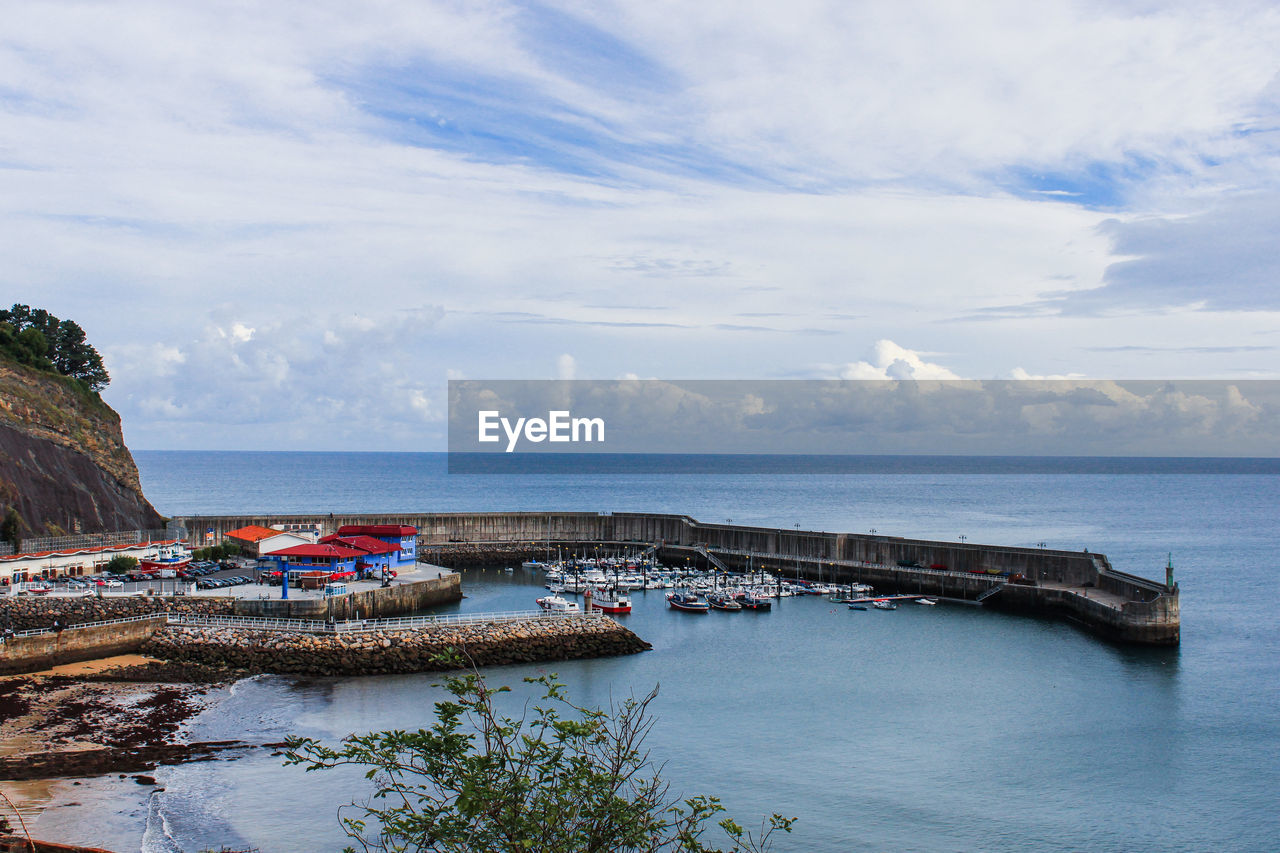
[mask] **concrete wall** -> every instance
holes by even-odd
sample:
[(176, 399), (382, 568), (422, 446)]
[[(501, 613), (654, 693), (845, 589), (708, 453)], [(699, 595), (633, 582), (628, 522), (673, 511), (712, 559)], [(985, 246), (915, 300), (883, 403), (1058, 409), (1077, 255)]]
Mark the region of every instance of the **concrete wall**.
[(78, 627), (37, 635), (11, 638), (0, 645), (0, 673), (34, 672), (58, 665), (136, 651), (159, 630), (167, 624), (167, 617), (157, 616), (153, 618), (131, 622), (87, 627)]
[(190, 529), (214, 528), (216, 536), (246, 524), (317, 523), (331, 533), (341, 524), (406, 524), (418, 527), (420, 544), (425, 547), (455, 543), (519, 543), (534, 548), (556, 543), (661, 543), (685, 546), (701, 544), (713, 548), (787, 555), (806, 563), (835, 560), (855, 560), (893, 564), (900, 560), (917, 561), (926, 566), (938, 563), (959, 571), (986, 570), (1017, 572), (1037, 580), (1077, 584), (1096, 578), (1100, 555), (1081, 552), (909, 539), (899, 537), (704, 523), (683, 515), (642, 513), (522, 512), (514, 513), (430, 513), (378, 515), (204, 516), (179, 519)]
[(350, 593), (341, 597), (301, 599), (237, 599), (234, 604), (234, 615), (260, 617), (308, 619), (342, 621), (359, 618), (379, 618), (416, 613), (432, 607), (460, 600), (462, 596), (460, 578), (457, 574), (448, 574), (439, 578)]

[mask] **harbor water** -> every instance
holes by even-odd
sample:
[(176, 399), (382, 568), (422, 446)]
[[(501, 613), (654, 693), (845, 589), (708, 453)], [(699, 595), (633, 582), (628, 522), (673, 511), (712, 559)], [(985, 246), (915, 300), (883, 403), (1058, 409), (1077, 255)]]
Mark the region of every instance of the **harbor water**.
[[(1123, 648), (1100, 640), (1065, 622), (995, 613), (967, 605), (901, 606), (896, 612), (852, 611), (818, 597), (781, 599), (770, 612), (687, 614), (667, 609), (662, 591), (633, 592), (634, 612), (616, 617), (654, 646), (638, 656), (488, 670), (489, 680), (519, 687), (522, 677), (555, 671), (582, 704), (601, 705), (660, 686), (649, 747), (677, 792), (717, 795), (740, 822), (751, 825), (773, 811), (800, 818), (778, 851), (1274, 850), (1280, 823), (1274, 800), (1280, 780), (1280, 620), (1276, 612), (1279, 477), (1267, 474), (1021, 474), (447, 476), (442, 454), (136, 453), (146, 492), (162, 513), (556, 510), (683, 512), (702, 520), (955, 540), (1104, 551), (1117, 569), (1158, 578), (1171, 551), (1182, 592), (1182, 646), (1174, 649)], [(261, 748), (234, 759), (158, 769), (163, 789), (142, 806), (102, 796), (94, 811), (106, 810), (96, 831), (71, 808), (40, 818), (43, 825), (116, 850), (183, 851), (254, 845), (265, 851), (341, 850), (337, 808), (369, 790), (358, 773), (302, 773)], [(195, 739), (272, 743), (292, 733), (335, 739), (353, 731), (427, 726), (440, 689), (425, 675), (329, 679), (261, 677), (236, 684), (190, 726)], [(537, 573), (499, 566), (464, 572), (462, 612), (530, 609), (543, 590)], [(86, 799), (110, 783), (85, 785)]]

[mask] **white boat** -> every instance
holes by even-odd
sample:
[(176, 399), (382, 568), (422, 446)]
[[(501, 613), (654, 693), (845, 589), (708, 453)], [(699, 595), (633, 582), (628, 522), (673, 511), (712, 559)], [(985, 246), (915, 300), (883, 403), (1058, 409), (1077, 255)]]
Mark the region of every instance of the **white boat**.
[(575, 613), (580, 611), (578, 603), (569, 601), (558, 595), (552, 595), (536, 599), (537, 604), (543, 609), (549, 612), (562, 613)]
[(510, 574), (514, 574), (514, 569), (511, 567), (507, 567), (504, 569), (504, 573)]
[(933, 606), (937, 604), (938, 600), (935, 598), (919, 598), (915, 599), (915, 603), (922, 605)]
[(877, 609), (884, 610), (897, 610), (897, 605), (895, 602), (884, 599), (877, 599), (872, 602), (872, 606)]

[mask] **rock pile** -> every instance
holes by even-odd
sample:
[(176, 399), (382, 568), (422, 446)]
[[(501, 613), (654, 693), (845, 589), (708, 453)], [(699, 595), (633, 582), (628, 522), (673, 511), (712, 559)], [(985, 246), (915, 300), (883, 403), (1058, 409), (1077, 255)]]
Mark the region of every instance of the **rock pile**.
[(217, 597), (153, 597), (129, 596), (125, 597), (59, 597), (55, 598), (13, 597), (0, 598), (0, 626), (7, 626), (17, 631), (49, 627), (55, 619), (64, 627), (87, 623), (142, 615), (174, 612), (207, 615), (232, 615), (234, 611), (234, 599)]
[(218, 627), (169, 626), (157, 633), (143, 649), (147, 654), (167, 660), (233, 667), (256, 672), (319, 675), (354, 675), (435, 671), (446, 668), (435, 658), (453, 649), (476, 666), (486, 666), (634, 654), (652, 647), (630, 631), (610, 619), (556, 619), (532, 618), (516, 622), (463, 625), (437, 625), (407, 630), (388, 630), (333, 635), (280, 632)]

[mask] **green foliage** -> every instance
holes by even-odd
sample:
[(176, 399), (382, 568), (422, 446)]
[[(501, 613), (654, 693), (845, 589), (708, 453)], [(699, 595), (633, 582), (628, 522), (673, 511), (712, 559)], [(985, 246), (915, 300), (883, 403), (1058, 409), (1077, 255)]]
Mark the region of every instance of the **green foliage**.
[(110, 559), (104, 567), (106, 571), (112, 574), (125, 574), (132, 571), (138, 567), (138, 560), (130, 556), (117, 554)]
[[(355, 816), (339, 815), (345, 833), (365, 851), (437, 851), (441, 853), (512, 853), (532, 851), (624, 853), (628, 851), (702, 853), (720, 850), (702, 839), (710, 821), (724, 810), (715, 797), (673, 798), (643, 744), (654, 722), (648, 708), (657, 695), (657, 687), (642, 699), (631, 698), (607, 711), (573, 705), (554, 676), (524, 679), (542, 687), (542, 697), (517, 718), (501, 715), (493, 700), (508, 687), (489, 688), (478, 672), (444, 678), (444, 686), (453, 699), (435, 704), (436, 723), (429, 729), (387, 731), (348, 736), (336, 750), (309, 738), (290, 737), (286, 743), (286, 765), (305, 765), (307, 772), (351, 765), (365, 770), (375, 789), (369, 801), (344, 807), (355, 810)], [(717, 822), (732, 853), (771, 850), (774, 831), (790, 832), (794, 819), (775, 815), (763, 824), (757, 837), (726, 817)]]
[(85, 332), (73, 321), (59, 319), (43, 309), (33, 309), (26, 305), (16, 303), (9, 309), (0, 309), (0, 352), (20, 363), (37, 369), (55, 372), (78, 381), (89, 391), (97, 392), (109, 383), (110, 378), (96, 349), (87, 343)]
[(4, 519), (0, 524), (0, 540), (12, 543), (15, 554), (21, 551), (21, 542), (22, 520), (15, 507), (9, 507)]
[(197, 560), (220, 560), (241, 555), (241, 546), (233, 542), (228, 541), (217, 545), (192, 550), (192, 559)]

